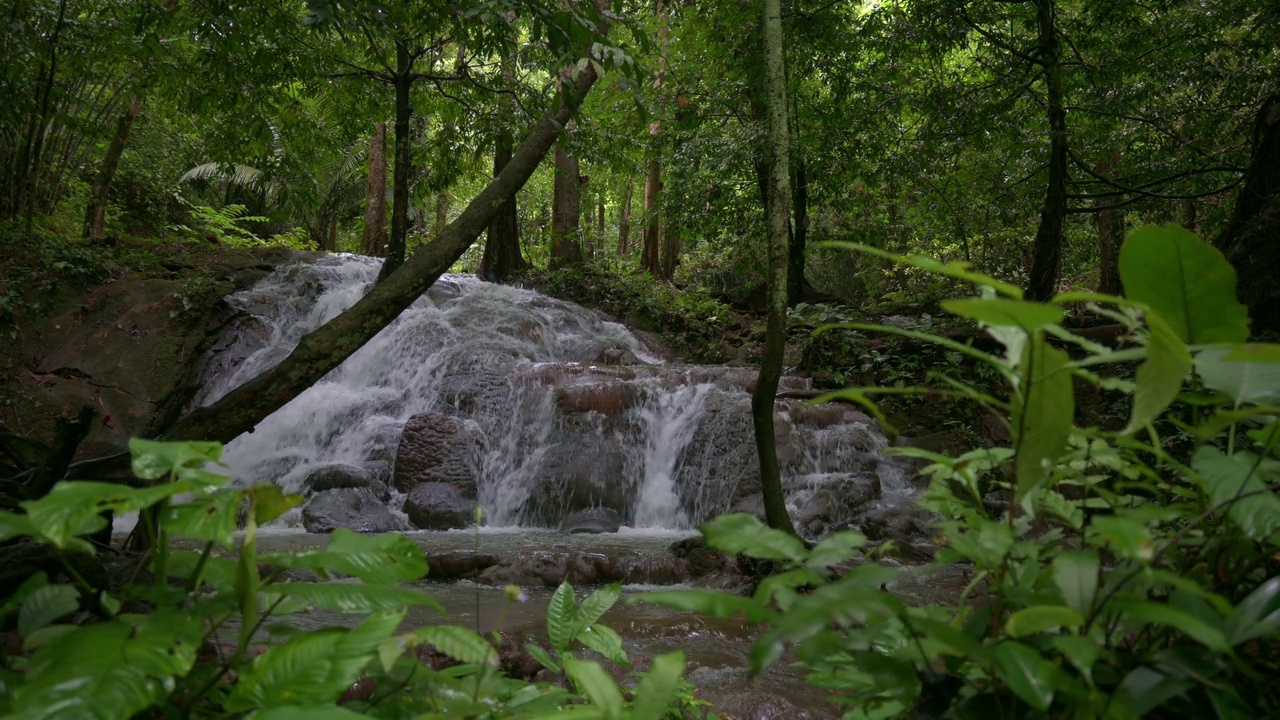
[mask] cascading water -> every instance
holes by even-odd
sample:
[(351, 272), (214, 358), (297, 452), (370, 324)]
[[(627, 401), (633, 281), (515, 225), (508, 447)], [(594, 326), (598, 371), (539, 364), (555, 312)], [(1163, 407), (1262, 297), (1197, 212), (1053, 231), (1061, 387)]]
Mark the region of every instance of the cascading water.
[[(582, 307), (529, 291), (452, 275), (444, 277), (394, 322), (330, 374), (227, 448), (226, 459), (239, 482), (275, 482), (312, 500), (338, 492), (407, 526), (399, 510), (405, 492), (430, 482), (481, 506), (490, 525), (557, 526), (573, 513), (608, 510), (622, 523), (637, 527), (687, 528), (732, 508), (751, 510), (760, 487), (749, 410), (753, 368), (667, 365), (629, 330)], [(874, 484), (875, 494), (906, 486), (901, 471), (878, 455), (886, 441), (864, 415), (838, 406), (808, 407), (792, 402), (779, 405), (779, 445), (788, 491), (802, 524), (814, 535), (841, 523), (846, 497)], [(210, 367), (218, 369), (199, 402), (208, 404), (286, 356), (303, 336), (356, 302), (376, 279), (380, 261), (357, 256), (336, 255), (281, 269), (228, 302), (259, 321), (256, 334), (239, 336), (234, 357), (216, 357)], [(815, 504), (825, 507), (806, 525), (805, 514)], [(804, 382), (788, 378), (791, 388)]]

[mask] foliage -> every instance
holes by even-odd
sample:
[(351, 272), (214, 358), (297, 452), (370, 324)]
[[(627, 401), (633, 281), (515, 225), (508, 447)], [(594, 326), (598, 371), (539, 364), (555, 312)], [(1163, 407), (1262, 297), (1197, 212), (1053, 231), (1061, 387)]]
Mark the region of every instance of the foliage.
[[(994, 368), (1008, 381), (1003, 399), (953, 380), (951, 395), (979, 403), (1007, 420), (1012, 444), (950, 457), (908, 448), (897, 452), (925, 460), (930, 484), (921, 501), (939, 515), (934, 568), (961, 567), (969, 581), (953, 604), (910, 607), (885, 588), (903, 571), (872, 559), (861, 534), (833, 534), (811, 549), (745, 515), (723, 516), (701, 530), (711, 547), (776, 562), (780, 572), (761, 582), (750, 599), (709, 591), (651, 593), (647, 600), (722, 617), (737, 615), (769, 624), (750, 652), (757, 673), (792, 649), (812, 684), (832, 691), (854, 718), (921, 717), (1223, 718), (1268, 717), (1280, 712), (1280, 696), (1266, 679), (1277, 672), (1274, 649), (1280, 630), (1280, 500), (1279, 347), (1244, 343), (1247, 330), (1233, 292), (1235, 275), (1220, 254), (1178, 226), (1142, 228), (1124, 246), (1121, 264), (1127, 299), (1069, 292), (1044, 305), (995, 296), (988, 287), (977, 299), (944, 303), (947, 311), (979, 321), (1004, 347), (994, 355), (935, 336), (933, 340)], [(1133, 396), (1128, 426), (1111, 432), (1073, 422), (1077, 384), (1119, 389)], [(1125, 326), (1134, 344), (1117, 351), (1075, 335), (1061, 326), (1061, 305), (1084, 300)], [(1101, 375), (1102, 368), (1136, 360), (1142, 363), (1132, 381)], [(886, 389), (868, 386), (831, 394), (869, 404)], [(1182, 264), (1172, 246), (1198, 259)]]
[[(429, 624), (407, 632), (400, 629), (411, 606), (442, 610), (427, 594), (405, 587), (428, 574), (422, 550), (402, 535), (363, 536), (343, 529), (333, 532), (326, 548), (266, 553), (257, 550), (258, 529), (300, 502), (273, 485), (228, 487), (228, 478), (206, 468), (218, 465), (223, 447), (218, 443), (133, 440), (131, 446), (135, 485), (62, 480), (43, 498), (22, 502), (20, 512), (0, 512), (0, 542), (26, 542), (49, 546), (62, 561), (69, 581), (56, 582), (43, 572), (28, 578), (0, 610), (0, 621), (15, 618), (22, 652), (4, 659), (0, 671), (0, 717), (13, 718), (223, 717), (230, 713), (258, 718), (334, 717), (344, 720), (366, 717), (552, 718), (557, 717), (658, 720), (672, 713), (681, 718), (683, 655), (678, 652), (656, 658), (630, 700), (598, 663), (576, 657), (570, 646), (575, 642), (625, 666), (620, 638), (598, 621), (620, 596), (618, 586), (600, 589), (578, 605), (568, 584), (557, 590), (547, 621), (556, 659), (540, 654), (571, 680), (575, 691), (508, 678), (497, 668), (498, 652), (488, 639), (460, 626)], [(97, 553), (86, 537), (105, 526), (104, 514), (136, 511), (158, 518), (150, 550), (127, 584), (111, 589), (91, 586), (67, 559), (73, 553)], [(277, 621), (310, 608), (351, 616), (352, 623), (305, 631)], [(371, 698), (336, 704), (352, 684), (365, 677), (377, 687)], [(412, 654), (427, 645), (456, 665), (432, 671)], [(297, 582), (298, 571), (312, 571), (320, 581)]]

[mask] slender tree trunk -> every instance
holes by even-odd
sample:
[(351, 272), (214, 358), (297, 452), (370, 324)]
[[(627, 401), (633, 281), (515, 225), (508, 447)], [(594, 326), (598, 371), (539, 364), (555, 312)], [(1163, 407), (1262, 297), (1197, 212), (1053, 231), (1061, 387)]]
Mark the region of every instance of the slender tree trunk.
[[(1119, 251), (1124, 238), (1124, 212), (1117, 208), (1097, 210), (1095, 216), (1099, 247), (1099, 278), (1098, 291), (1105, 294), (1120, 295), (1122, 290), (1118, 268)], [(1120, 158), (1120, 154), (1117, 150), (1102, 159), (1095, 170), (1100, 175), (1109, 176), (1113, 173)], [(1103, 206), (1114, 203), (1116, 197), (1098, 198), (1097, 204)]]
[(597, 199), (597, 234), (602, 240), (605, 232), (606, 222), (606, 199), (602, 188)]
[(809, 225), (808, 206), (808, 186), (805, 161), (798, 157), (794, 171), (795, 179), (792, 198), (793, 202), (793, 219), (788, 263), (787, 306), (793, 306), (803, 301), (805, 289), (805, 270), (807, 231)]
[(554, 193), (552, 212), (552, 238), (550, 258), (550, 266), (554, 269), (583, 263), (582, 248), (578, 238), (580, 218), (582, 185), (577, 160), (567, 152), (561, 142), (556, 146), (555, 161)]
[(1215, 243), (1235, 268), (1238, 278), (1237, 288), (1241, 302), (1249, 308), (1253, 332), (1256, 336), (1266, 332), (1280, 333), (1280, 251), (1280, 94), (1264, 100), (1256, 118), (1253, 141), (1253, 153), (1238, 194), (1231, 219)]
[(52, 48), (47, 79), (42, 85), (41, 109), (38, 123), (34, 128), (33, 144), (30, 154), (24, 158), (25, 177), (24, 182), (25, 196), (21, 197), (20, 209), (25, 213), (25, 232), (30, 235), (33, 225), (33, 214), (44, 151), (44, 143), (48, 128), (53, 92), (57, 77), (58, 51), (62, 31), (66, 23), (67, 0), (60, 0), (57, 22), (49, 43)]
[(397, 72), (393, 79), (395, 91), (395, 156), (392, 223), (386, 258), (379, 276), (379, 283), (391, 275), (405, 261), (406, 241), (408, 228), (409, 188), (412, 171), (411, 164), (412, 152), (410, 134), (411, 107), (410, 98), (412, 60), (406, 42), (398, 38), (395, 42), (397, 59)]
[(661, 217), (658, 209), (661, 184), (661, 161), (655, 157), (650, 160), (644, 190), (644, 208), (646, 223), (643, 230), (642, 242), (641, 269), (655, 276), (659, 276)]
[(450, 191), (446, 189), (440, 192), (437, 196), (435, 206), (434, 220), (431, 228), (430, 235), (432, 239), (439, 236), (447, 225), (448, 221), (448, 215), (452, 199), (452, 195)]
[(772, 527), (795, 535), (795, 531), (786, 508), (777, 453), (774, 423), (774, 405), (783, 365), (786, 337), (788, 249), (788, 211), (790, 207), (789, 137), (787, 111), (787, 86), (784, 61), (780, 0), (764, 0), (763, 28), (765, 96), (767, 109), (770, 174), (769, 179), (770, 202), (767, 234), (769, 245), (769, 298), (766, 325), (766, 339), (757, 383), (752, 396), (752, 411), (754, 431), (761, 472), (761, 483), (767, 523)]
[(376, 257), (386, 257), (388, 241), (386, 211), (386, 185), (387, 173), (386, 150), (386, 123), (374, 123), (374, 129), (370, 141), (368, 178), (366, 196), (366, 207), (364, 217), (364, 227), (361, 244), (361, 252), (366, 255)]
[[(515, 196), (504, 203), (488, 229), (488, 234), (478, 273), (482, 278), (494, 282), (507, 282), (530, 267), (522, 255), (519, 240), (518, 210)], [(495, 141), (494, 174), (496, 178), (511, 159), (512, 151), (510, 138), (504, 133), (500, 133)]]
[(1181, 223), (1184, 228), (1191, 231), (1196, 231), (1198, 223), (1198, 208), (1196, 199), (1192, 198), (1183, 198), (1180, 203), (1182, 215)]
[(662, 230), (661, 254), (658, 277), (663, 280), (670, 281), (674, 278), (674, 272), (679, 263), (679, 253), (680, 249), (679, 236), (679, 224), (674, 214), (667, 214), (665, 223)]
[(339, 219), (338, 214), (331, 214), (328, 219), (327, 230), (324, 237), (324, 241), (320, 246), (320, 251), (331, 252), (336, 251), (336, 242)]
[(132, 126), (142, 107), (142, 95), (137, 91), (133, 91), (129, 105), (119, 118), (116, 130), (110, 141), (106, 154), (91, 189), (91, 199), (86, 211), (84, 235), (87, 239), (95, 241), (102, 239), (110, 188), (117, 170), (131, 131)]
[(1061, 260), (1067, 204), (1067, 134), (1066, 113), (1061, 74), (1060, 52), (1056, 26), (1055, 0), (1036, 0), (1039, 58), (1042, 65), (1046, 89), (1046, 100), (1050, 137), (1050, 147), (1047, 189), (1035, 240), (1026, 297), (1030, 300), (1046, 301), (1054, 294)]
[(621, 257), (629, 254), (630, 246), (630, 220), (632, 208), (633, 184), (629, 182), (627, 186), (625, 197), (619, 212), (619, 230), (618, 253)]
[(565, 104), (538, 122), (501, 172), (434, 241), (422, 247), (397, 270), (376, 285), (352, 307), (302, 338), (289, 356), (269, 370), (263, 372), (212, 405), (195, 411), (180, 421), (166, 435), (172, 439), (201, 439), (227, 442), (250, 430), (344, 361), (377, 334), (426, 291), (464, 253), (493, 220), (502, 204), (511, 199), (532, 175), (569, 120), (571, 111), (579, 106), (598, 77), (589, 63), (566, 82)]

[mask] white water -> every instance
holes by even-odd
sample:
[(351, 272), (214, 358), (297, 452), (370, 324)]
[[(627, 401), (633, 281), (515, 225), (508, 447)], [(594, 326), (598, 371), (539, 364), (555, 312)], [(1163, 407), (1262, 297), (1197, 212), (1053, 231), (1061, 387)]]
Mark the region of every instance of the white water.
[[(525, 290), (482, 282), (470, 276), (446, 276), (393, 323), (328, 376), (226, 448), (226, 459), (239, 482), (276, 482), (292, 492), (306, 492), (305, 479), (315, 468), (335, 464), (359, 466), (390, 482), (401, 429), (412, 416), (427, 412), (459, 418), (480, 440), (473, 464), (477, 497), (490, 525), (555, 527), (568, 511), (605, 505), (618, 511), (625, 525), (645, 531), (687, 529), (732, 506), (741, 483), (758, 482), (745, 381), (754, 376), (754, 369), (663, 365), (632, 333), (584, 308)], [(228, 301), (259, 320), (257, 333), (243, 331), (232, 355), (219, 357), (211, 367), (222, 368), (199, 401), (208, 404), (288, 355), (301, 337), (354, 304), (376, 280), (380, 260), (336, 254), (309, 264), (284, 267)], [(861, 467), (884, 446), (884, 438), (861, 419), (816, 428), (791, 420), (781, 413), (785, 473), (794, 479)], [(882, 464), (865, 470), (880, 473), (886, 491), (895, 480), (892, 467)], [(621, 359), (628, 367), (603, 367), (599, 363)], [(398, 495), (388, 502), (398, 513)]]

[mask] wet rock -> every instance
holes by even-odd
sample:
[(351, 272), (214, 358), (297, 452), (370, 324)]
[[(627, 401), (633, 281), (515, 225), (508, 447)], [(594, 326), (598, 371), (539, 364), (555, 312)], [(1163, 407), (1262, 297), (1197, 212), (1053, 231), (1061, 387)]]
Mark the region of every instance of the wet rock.
[(733, 557), (708, 547), (703, 537), (697, 536), (678, 541), (670, 546), (670, 551), (673, 557), (681, 559), (685, 562), (689, 577), (698, 578), (726, 571), (737, 572), (737, 566)]
[(935, 516), (918, 504), (914, 498), (896, 494), (887, 494), (864, 514), (859, 523), (861, 531), (873, 542), (885, 542), (889, 541), (909, 545), (926, 540), (929, 536)]
[(817, 539), (836, 531), (847, 529), (856, 525), (862, 511), (881, 496), (881, 485), (878, 476), (841, 473), (831, 473), (797, 477), (788, 481), (788, 502), (795, 507), (792, 518), (798, 532), (809, 539)]
[(405, 530), (409, 529), (403, 521), (392, 514), (385, 504), (369, 488), (340, 488), (321, 492), (313, 496), (304, 507), (302, 513), (303, 526), (310, 533), (329, 533), (338, 528), (342, 528), (365, 533), (378, 533)]
[(591, 432), (584, 428), (576, 429), (568, 428), (567, 438), (548, 449), (542, 459), (537, 472), (534, 489), (530, 497), (529, 512), (530, 520), (546, 527), (559, 527), (562, 519), (577, 511), (595, 508), (607, 508), (620, 514), (627, 506), (630, 494), (625, 482), (626, 458), (619, 446), (609, 443), (605, 433)]
[(438, 306), (458, 298), (463, 294), (463, 288), (461, 283), (449, 278), (439, 278), (427, 291), (427, 296), (434, 304)]
[(639, 389), (635, 385), (612, 379), (607, 381), (577, 381), (555, 389), (555, 399), (557, 408), (561, 413), (568, 414), (596, 412), (609, 417), (617, 417), (634, 405), (640, 397)]
[(639, 365), (644, 363), (629, 348), (618, 346), (613, 346), (602, 348), (596, 357), (596, 362), (606, 365)]
[(466, 490), (468, 495), (473, 496), (478, 472), (480, 450), (483, 445), (483, 434), (473, 425), (461, 419), (436, 413), (425, 413), (413, 417), (406, 423), (397, 449), (393, 477), (393, 486), (406, 493), (419, 483), (449, 483)]
[(455, 486), (445, 483), (429, 482), (416, 485), (410, 489), (404, 503), (403, 509), (412, 524), (420, 529), (435, 530), (444, 530), (470, 527), (474, 524), (477, 504), (474, 500), (466, 498)]
[(437, 554), (427, 554), (426, 558), (429, 569), (428, 579), (436, 581), (446, 581), (467, 578), (472, 579), (476, 577), (484, 570), (500, 563), (500, 558), (493, 554), (467, 550), (456, 550)]
[(308, 472), (301, 482), (302, 488), (309, 494), (337, 489), (358, 488), (367, 488), (374, 489), (375, 484), (380, 484), (372, 472), (357, 466), (341, 463), (335, 463), (318, 466)]
[(553, 588), (566, 581), (577, 586), (595, 585), (613, 583), (634, 583), (667, 585), (680, 583), (688, 579), (687, 565), (682, 559), (671, 557), (646, 557), (635, 555), (612, 556), (608, 554), (566, 549), (538, 551), (515, 559), (507, 564), (488, 568), (481, 573), (479, 581), (492, 585), (504, 585), (511, 584), (528, 587), (540, 586)]
[(571, 534), (596, 534), (617, 532), (623, 520), (618, 512), (610, 508), (601, 507), (577, 511), (570, 514), (561, 521), (560, 531)]

